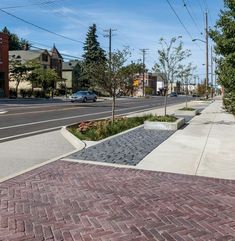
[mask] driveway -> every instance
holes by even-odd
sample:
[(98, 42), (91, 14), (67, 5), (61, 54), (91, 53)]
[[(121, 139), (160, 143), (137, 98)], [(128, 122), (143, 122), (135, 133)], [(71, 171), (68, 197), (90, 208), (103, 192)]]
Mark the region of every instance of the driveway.
[(64, 161), (57, 161), (0, 184), (0, 240), (60, 240), (107, 241), (170, 240), (227, 240), (235, 240), (235, 181), (217, 179), (139, 170), (91, 165)]

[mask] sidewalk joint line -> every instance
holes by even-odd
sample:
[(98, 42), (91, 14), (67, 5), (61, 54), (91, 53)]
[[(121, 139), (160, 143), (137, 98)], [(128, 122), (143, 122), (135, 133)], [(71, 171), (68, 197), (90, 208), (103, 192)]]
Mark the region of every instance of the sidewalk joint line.
[(195, 177), (197, 175), (199, 167), (200, 167), (203, 156), (205, 152), (205, 151), (208, 141), (211, 131), (214, 125), (214, 122), (216, 118), (217, 114), (215, 114), (215, 117), (213, 119), (213, 123), (212, 123), (207, 136), (205, 144), (200, 157), (198, 165), (195, 172)]

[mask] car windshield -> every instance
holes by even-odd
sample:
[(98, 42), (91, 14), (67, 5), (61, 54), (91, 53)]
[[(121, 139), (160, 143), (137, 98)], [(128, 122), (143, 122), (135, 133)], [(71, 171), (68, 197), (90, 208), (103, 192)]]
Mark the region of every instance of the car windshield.
[(88, 93), (84, 91), (79, 91), (74, 94), (76, 95), (86, 95)]

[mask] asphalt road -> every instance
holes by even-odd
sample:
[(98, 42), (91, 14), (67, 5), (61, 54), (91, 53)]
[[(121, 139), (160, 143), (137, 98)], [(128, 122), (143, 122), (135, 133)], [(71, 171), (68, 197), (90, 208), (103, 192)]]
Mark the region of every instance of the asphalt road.
[[(25, 101), (19, 100), (10, 101), (2, 100), (0, 103), (0, 110), (8, 111), (6, 113), (0, 115), (0, 142), (2, 142), (50, 131), (58, 129), (63, 126), (87, 120), (89, 120), (111, 116), (111, 101), (108, 100), (94, 103), (73, 103), (62, 101), (41, 101), (37, 102), (33, 101)], [(164, 97), (152, 97), (154, 98), (146, 99), (124, 98), (117, 100), (116, 114), (121, 115), (129, 113), (136, 112), (163, 106), (164, 104)], [(168, 97), (168, 104), (170, 105), (180, 103), (185, 101), (185, 97)]]

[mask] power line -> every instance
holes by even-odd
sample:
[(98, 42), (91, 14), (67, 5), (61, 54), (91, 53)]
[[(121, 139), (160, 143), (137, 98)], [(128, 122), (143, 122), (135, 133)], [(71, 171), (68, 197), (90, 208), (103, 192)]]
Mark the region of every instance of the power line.
[(69, 37), (57, 33), (47, 29), (43, 27), (37, 25), (33, 23), (19, 17), (6, 11), (2, 9), (0, 9), (0, 11), (8, 15), (25, 23), (39, 29), (49, 33), (60, 37), (74, 42), (81, 43), (83, 44), (83, 42)]
[(43, 2), (39, 3), (35, 3), (24, 5), (20, 5), (10, 6), (2, 7), (0, 8), (4, 10), (7, 9), (11, 9), (22, 8), (30, 6), (38, 6), (45, 5), (49, 4), (54, 3), (59, 0), (54, 0), (48, 1), (50, 0)]
[[(177, 18), (184, 29), (188, 35), (191, 39), (192, 40), (193, 40), (193, 36), (191, 34), (188, 30), (184, 23), (183, 23), (181, 19), (172, 5), (169, 0), (166, 0), (171, 9)], [(200, 46), (196, 43), (195, 43), (200, 49), (201, 50), (203, 51)]]
[(195, 19), (191, 13), (189, 9), (187, 4), (186, 4), (185, 0), (183, 0), (184, 7), (185, 7), (188, 13), (194, 24), (198, 30), (201, 35), (202, 35), (202, 32), (199, 27)]
[(177, 18), (179, 21), (181, 25), (182, 25), (186, 32), (189, 36), (192, 40), (193, 38), (191, 34), (188, 30), (184, 24), (175, 10), (169, 0), (166, 0), (168, 4)]

